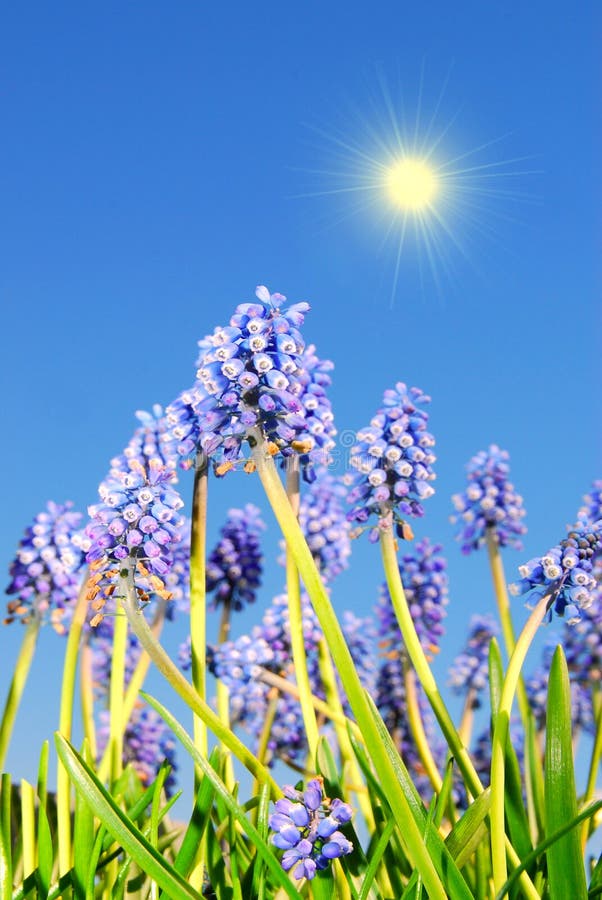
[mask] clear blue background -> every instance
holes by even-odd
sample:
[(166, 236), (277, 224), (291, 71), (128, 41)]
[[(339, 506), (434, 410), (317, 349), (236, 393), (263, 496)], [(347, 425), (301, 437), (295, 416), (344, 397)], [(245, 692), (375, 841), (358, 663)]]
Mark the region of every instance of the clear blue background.
[[(340, 431), (366, 424), (386, 387), (402, 379), (432, 394), (431, 427), (437, 439), (437, 493), (415, 531), (445, 544), (451, 583), (448, 631), (436, 669), (441, 678), (458, 648), (470, 613), (494, 608), (485, 557), (462, 558), (449, 523), (450, 495), (463, 486), (465, 462), (492, 441), (511, 451), (513, 479), (526, 500), (529, 530), (524, 553), (507, 553), (509, 580), (520, 562), (558, 542), (600, 466), (599, 410), (594, 410), (599, 356), (600, 130), (593, 108), (599, 99), (600, 14), (596, 3), (397, 3), (22, 3), (5, 6), (0, 31), (0, 216), (3, 400), (1, 568), (6, 572), (23, 530), (48, 499), (71, 499), (84, 511), (111, 459), (130, 439), (134, 410), (169, 401), (192, 382), (197, 339), (228, 318), (235, 304), (252, 297), (257, 282), (311, 303), (304, 336), (336, 364), (332, 397)], [(489, 144), (469, 157), (467, 165), (495, 165), (501, 195), (486, 199), (470, 223), (459, 217), (452, 228), (466, 255), (443, 239), (435, 279), (411, 240), (404, 251), (392, 304), (395, 241), (382, 246), (374, 215), (352, 215), (354, 197), (319, 195), (357, 170), (358, 157), (339, 147), (337, 138), (375, 155), (371, 129), (390, 145), (385, 97), (395, 100), (402, 89), (411, 127), (422, 90), (424, 122), (434, 114), (437, 133), (453, 122), (437, 151), (444, 160)], [(40, 743), (56, 727), (62, 641), (45, 629), (8, 763), (15, 775), (33, 778)], [(352, 567), (334, 587), (336, 608), (368, 613), (381, 580), (378, 549), (356, 541)], [(212, 485), (211, 532), (215, 536), (226, 507), (261, 497), (253, 480), (239, 474)], [(1, 684), (8, 680), (22, 634), (17, 624), (0, 630)], [(262, 606), (282, 587), (283, 575), (270, 571)], [(165, 636), (172, 650), (183, 636), (183, 622)], [(268, 513), (267, 554), (279, 539)], [(168, 689), (150, 683), (177, 710)], [(526, 616), (519, 601), (517, 622)]]

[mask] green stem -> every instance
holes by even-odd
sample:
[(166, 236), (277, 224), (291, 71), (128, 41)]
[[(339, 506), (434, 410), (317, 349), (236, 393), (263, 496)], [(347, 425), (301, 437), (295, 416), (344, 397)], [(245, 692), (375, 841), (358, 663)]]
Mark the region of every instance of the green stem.
[(132, 629), (158, 669), (176, 692), (199, 719), (214, 732), (217, 737), (243, 764), (261, 782), (267, 782), (274, 796), (279, 797), (281, 792), (268, 771), (233, 733), (223, 725), (218, 716), (198, 694), (194, 688), (183, 676), (153, 634), (145, 619), (142, 611), (138, 607), (132, 567), (130, 563), (120, 571), (120, 592), (123, 608)]
[[(507, 654), (509, 659), (514, 651), (516, 641), (515, 637), (507, 586), (498, 539), (495, 527), (489, 527), (486, 531), (486, 538), (489, 560), (497, 607)], [(525, 733), (527, 733), (528, 721), (531, 714), (524, 681), (521, 673), (517, 689), (517, 698)]]
[(406, 598), (399, 570), (390, 514), (389, 520), (380, 531), (380, 541), (383, 564), (390, 596), (407, 651), (417, 675), (442, 730), (445, 738), (472, 795), (476, 797), (484, 790), (467, 749), (457, 731), (441, 696), (416, 631)]
[[(147, 652), (143, 648), (127, 686), (123, 703), (123, 723), (128, 723), (147, 675), (151, 660)], [(157, 610), (150, 628), (154, 636), (158, 640), (165, 622), (166, 602), (162, 599), (158, 601)], [(108, 775), (111, 762), (111, 745), (109, 741), (97, 770), (97, 775), (100, 781), (104, 782)]]
[[(199, 451), (196, 462), (193, 495), (193, 504), (191, 524), (190, 581), (190, 622), (192, 683), (199, 698), (204, 702), (206, 693), (206, 536), (208, 476), (207, 457)], [(195, 745), (201, 754), (207, 757), (207, 728), (203, 719), (196, 714), (193, 718), (193, 732)]]
[(420, 872), (431, 900), (445, 900), (446, 893), (435, 868), (421, 830), (418, 826), (381, 739), (367, 699), (328, 595), (321, 581), (319, 573), (290, 504), (264, 440), (257, 431), (250, 436), (254, 461), (265, 491), (310, 597), (349, 701), (380, 780), (390, 791), (389, 801), (391, 810), (403, 835), (412, 860)]
[(21, 780), (20, 792), (21, 798), (21, 822), (22, 856), (23, 869), (22, 876), (23, 880), (35, 870), (36, 866), (35, 812), (35, 793), (33, 787), (26, 780)]
[(495, 893), (500, 891), (507, 878), (506, 855), (506, 843), (504, 813), (505, 771), (505, 751), (512, 705), (516, 693), (521, 671), (527, 652), (547, 611), (550, 596), (546, 595), (540, 600), (527, 621), (515, 645), (502, 686), (499, 708), (495, 720), (492, 748), (491, 775), (491, 795), (490, 828), (493, 876)]
[[(220, 719), (225, 727), (230, 730), (231, 728), (230, 717), (230, 709), (229, 690), (222, 680), (218, 678), (216, 684), (217, 712)], [(217, 640), (219, 646), (228, 639), (230, 628), (230, 622), (231, 604), (229, 600), (223, 604)], [(224, 782), (231, 791), (234, 787), (235, 783), (234, 771), (231, 756), (228, 752), (224, 764)]]
[(81, 647), (80, 658), (80, 697), (84, 735), (88, 743), (91, 758), (96, 762), (97, 754), (96, 734), (94, 716), (94, 689), (92, 671), (92, 651), (87, 635)]
[(33, 659), (35, 651), (40, 628), (40, 618), (35, 614), (31, 621), (26, 625), (24, 634), (4, 708), (2, 720), (0, 727), (0, 771), (3, 769), (17, 713)]
[(124, 699), (125, 665), (125, 659), (127, 643), (127, 619), (124, 614), (117, 611), (114, 618), (109, 699), (110, 722), (109, 745), (111, 749), (111, 779), (114, 784), (121, 775), (123, 768), (123, 746), (126, 721), (124, 717), (123, 703)]
[[(316, 753), (319, 739), (319, 731), (311, 698), (312, 692), (308, 673), (299, 576), (296, 564), (290, 549), (287, 544), (286, 555), (286, 577), (291, 646), (296, 680), (299, 690), (300, 704), (312, 766), (315, 766)], [(286, 492), (293, 514), (298, 518), (300, 499), (300, 485), (298, 457), (287, 459), (286, 476)]]
[(406, 699), (406, 709), (411, 732), (421, 761), (425, 769), (434, 791), (438, 794), (441, 792), (443, 784), (442, 779), (431, 751), (425, 731), (418, 701), (415, 672), (404, 653), (403, 665)]
[[(68, 741), (71, 737), (77, 664), (81, 635), (88, 609), (87, 590), (87, 572), (78, 594), (68, 634), (64, 660), (61, 692), (59, 722), (59, 731)], [(67, 769), (59, 762), (57, 772), (57, 790), (56, 794), (59, 870), (59, 877), (67, 873), (71, 867), (71, 814), (70, 781)]]
[(336, 681), (334, 669), (326, 642), (323, 638), (318, 644), (318, 659), (320, 673), (328, 709), (335, 713), (336, 717), (332, 719), (337, 739), (343, 769), (347, 768), (350, 774), (351, 788), (356, 794), (358, 802), (370, 834), (375, 834), (376, 824), (359, 764), (355, 756), (345, 724), (346, 720)]
[[(589, 767), (586, 787), (581, 805), (585, 806), (593, 799), (595, 791), (602, 753), (602, 690), (598, 687), (593, 688), (593, 706), (595, 729), (594, 733), (595, 735)], [(584, 850), (591, 831), (591, 821), (586, 821), (583, 826), (582, 835), (582, 845)]]

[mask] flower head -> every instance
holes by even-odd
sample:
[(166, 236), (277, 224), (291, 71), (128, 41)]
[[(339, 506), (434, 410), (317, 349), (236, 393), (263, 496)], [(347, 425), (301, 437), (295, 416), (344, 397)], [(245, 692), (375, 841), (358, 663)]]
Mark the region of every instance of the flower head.
[(273, 845), (285, 851), (281, 863), (285, 871), (293, 870), (294, 877), (312, 879), (318, 870), (326, 869), (331, 860), (353, 852), (353, 844), (337, 829), (350, 821), (353, 813), (350, 806), (338, 799), (330, 800), (324, 796), (322, 778), (316, 778), (309, 781), (304, 792), (287, 785), (283, 789), (285, 797), (275, 802), (275, 811), (269, 819)]
[(242, 456), (242, 442), (250, 438), (255, 428), (275, 451), (287, 455), (298, 453), (312, 461), (323, 461), (332, 441), (324, 390), (322, 366), (312, 355), (304, 357), (305, 344), (299, 329), (309, 308), (307, 303), (288, 304), (283, 294), (271, 294), (263, 285), (256, 289), (257, 302), (239, 304), (227, 327), (216, 328), (213, 334), (200, 342), (201, 350), (197, 378), (206, 397), (198, 404), (200, 449), (215, 460), (217, 474), (222, 474)]
[(348, 559), (351, 553), (350, 523), (346, 516), (343, 504), (345, 488), (340, 479), (330, 474), (323, 468), (317, 468), (315, 472), (315, 478), (302, 494), (299, 512), (299, 523), (325, 584), (329, 583), (348, 566)]
[(149, 600), (149, 592), (158, 594), (166, 599), (170, 597), (163, 580), (172, 566), (174, 549), (180, 539), (181, 516), (179, 512), (184, 503), (173, 487), (175, 471), (165, 466), (157, 459), (150, 459), (145, 467), (138, 459), (128, 461), (128, 471), (114, 469), (99, 487), (100, 502), (89, 508), (91, 522), (86, 529), (91, 545), (86, 557), (91, 569), (88, 596), (99, 615), (107, 599), (114, 591), (114, 579), (127, 560), (132, 562), (141, 581), (138, 588), (141, 600)]
[(463, 493), (454, 495), (452, 499), (457, 513), (450, 520), (458, 525), (457, 539), (462, 542), (462, 551), (467, 554), (485, 544), (488, 529), (494, 529), (499, 546), (509, 546), (522, 549), (520, 538), (527, 530), (522, 521), (525, 515), (522, 498), (516, 491), (509, 479), (509, 453), (492, 444), (487, 450), (477, 453), (469, 462), (467, 468), (467, 487)]
[(130, 461), (136, 460), (145, 468), (151, 459), (158, 459), (168, 468), (175, 469), (176, 457), (168, 435), (168, 423), (162, 408), (159, 404), (155, 404), (150, 412), (138, 410), (135, 415), (140, 424), (135, 430), (127, 446), (122, 453), (111, 461), (111, 471), (127, 471)]
[(229, 509), (227, 520), (221, 531), (220, 538), (208, 559), (206, 585), (208, 594), (214, 594), (214, 606), (227, 605), (237, 611), (242, 610), (245, 605), (255, 602), (257, 591), (261, 584), (262, 564), (262, 555), (259, 537), (265, 526), (261, 518), (260, 510), (252, 504), (247, 504), (243, 509)]
[[(165, 781), (164, 786), (167, 797), (173, 796), (176, 784), (175, 773), (177, 769), (175, 750), (175, 740), (170, 729), (155, 710), (139, 702), (134, 709), (125, 729), (123, 747), (123, 765), (131, 764), (143, 785), (149, 785), (155, 778), (162, 763), (167, 762), (171, 769)], [(98, 743), (99, 757), (101, 757), (109, 737), (109, 711), (101, 711), (100, 716), (100, 727), (98, 731)]]
[(602, 519), (590, 526), (578, 526), (571, 530), (566, 538), (540, 558), (535, 558), (518, 568), (522, 579), (509, 587), (514, 595), (532, 595), (536, 597), (550, 596), (550, 618), (553, 611), (570, 621), (578, 621), (581, 617), (581, 611), (592, 605), (597, 585), (594, 570), (594, 562), (602, 547)]
[(206, 394), (200, 382), (196, 382), (191, 388), (182, 392), (165, 410), (166, 432), (165, 438), (174, 454), (179, 459), (180, 467), (186, 470), (192, 468), (200, 445), (199, 408), (202, 401), (206, 398)]
[(488, 684), (488, 654), (491, 641), (498, 633), (498, 627), (492, 616), (473, 615), (470, 620), (468, 638), (465, 648), (456, 658), (449, 670), (449, 678), (448, 683), (456, 694), (467, 694), (471, 692), (474, 696), (473, 704), (476, 708), (480, 705), (479, 696)]
[(583, 500), (583, 504), (580, 508), (577, 515), (579, 522), (586, 525), (595, 523), (602, 518), (602, 480), (595, 480), (589, 493), (584, 496)]
[(15, 598), (8, 602), (6, 624), (18, 618), (25, 624), (35, 618), (44, 619), (49, 617), (57, 631), (63, 633), (65, 629), (65, 617), (76, 600), (88, 543), (80, 529), (81, 513), (72, 510), (72, 503), (58, 504), (49, 501), (45, 511), (40, 512), (28, 528), (20, 542), (16, 557), (10, 567), (10, 582), (5, 592)]
[[(350, 465), (356, 473), (345, 477), (350, 489), (347, 500), (354, 506), (348, 517), (360, 523), (366, 522), (373, 513), (381, 518), (392, 512), (398, 523), (398, 534), (404, 537), (403, 518), (407, 516), (423, 516), (422, 502), (435, 492), (430, 483), (436, 478), (432, 467), (435, 459), (432, 449), (435, 440), (427, 430), (428, 415), (422, 406), (431, 401), (419, 388), (408, 388), (400, 381), (393, 389), (385, 391), (382, 406), (368, 426), (357, 433), (357, 443), (351, 448)], [(373, 529), (371, 537), (378, 539), (378, 529)]]

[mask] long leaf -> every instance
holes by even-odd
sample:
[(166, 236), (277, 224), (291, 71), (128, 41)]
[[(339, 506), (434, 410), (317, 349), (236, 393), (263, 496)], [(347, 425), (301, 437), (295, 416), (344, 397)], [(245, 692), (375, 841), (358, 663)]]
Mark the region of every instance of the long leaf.
[(275, 881), (294, 900), (301, 900), (301, 896), (289, 880), (277, 861), (273, 852), (261, 837), (257, 830), (246, 816), (243, 808), (233, 800), (231, 793), (205, 758), (199, 753), (190, 737), (173, 715), (155, 699), (141, 691), (142, 696), (162, 717), (183, 745), (195, 763), (211, 781), (217, 795), (239, 823), (257, 850), (263, 857)]
[[(198, 790), (194, 809), (181, 845), (174, 862), (174, 867), (183, 877), (187, 878), (192, 869), (197, 851), (204, 834), (210, 815), (215, 792), (210, 780), (204, 775)], [(208, 761), (212, 766), (216, 765), (219, 750), (215, 747)]]
[[(550, 834), (577, 817), (577, 808), (571, 733), (571, 701), (569, 676), (562, 647), (558, 646), (555, 651), (550, 672), (546, 721), (545, 792), (546, 834)], [(584, 867), (578, 829), (572, 829), (560, 840), (551, 845), (546, 852), (548, 867), (549, 888), (551, 900), (585, 900), (587, 893)]]
[(12, 891), (13, 873), (11, 839), (11, 807), (12, 791), (11, 776), (7, 773), (3, 773), (0, 782), (0, 897), (9, 897)]
[(449, 900), (472, 899), (473, 895), (434, 825), (430, 821), (412, 783), (407, 784), (408, 774), (400, 759), (391, 737), (371, 698), (366, 694), (376, 728), (396, 775), (399, 784), (403, 786), (411, 812), (424, 837), (424, 841), (438, 874), (446, 888)]
[(110, 795), (71, 745), (57, 732), (55, 738), (58, 754), (79, 792), (83, 794), (95, 814), (121, 845), (132, 856), (139, 866), (165, 890), (173, 900), (200, 900), (200, 895), (189, 886), (182, 878), (162, 857), (114, 802)]

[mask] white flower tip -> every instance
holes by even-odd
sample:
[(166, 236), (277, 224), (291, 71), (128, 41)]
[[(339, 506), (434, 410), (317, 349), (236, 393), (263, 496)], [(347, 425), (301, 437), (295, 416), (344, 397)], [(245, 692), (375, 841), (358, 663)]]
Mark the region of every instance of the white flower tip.
[(255, 292), (256, 296), (260, 301), (265, 302), (269, 302), (270, 298), (270, 293), (268, 289), (265, 285), (257, 285)]

